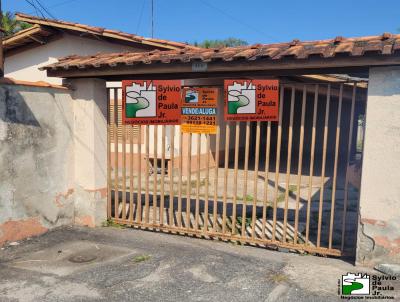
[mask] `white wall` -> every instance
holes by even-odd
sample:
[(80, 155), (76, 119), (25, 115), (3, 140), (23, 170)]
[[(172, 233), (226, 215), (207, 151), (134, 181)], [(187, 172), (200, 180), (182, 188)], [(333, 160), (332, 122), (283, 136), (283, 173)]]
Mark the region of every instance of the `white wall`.
[(357, 263), (372, 266), (383, 263), (393, 263), (400, 264), (400, 139), (400, 67), (377, 67), (370, 69), (366, 121), (363, 162), (362, 169), (360, 203), (360, 223), (358, 232)]
[(27, 50), (11, 55), (5, 57), (5, 76), (19, 80), (30, 81), (44, 81), (55, 84), (62, 84), (62, 78), (47, 77), (46, 72), (38, 69), (40, 67), (56, 62), (58, 58), (70, 55), (90, 55), (102, 52), (107, 53), (127, 51), (143, 51), (143, 50), (128, 46), (115, 44), (107, 42), (87, 38), (64, 34), (62, 38), (48, 43), (44, 45)]

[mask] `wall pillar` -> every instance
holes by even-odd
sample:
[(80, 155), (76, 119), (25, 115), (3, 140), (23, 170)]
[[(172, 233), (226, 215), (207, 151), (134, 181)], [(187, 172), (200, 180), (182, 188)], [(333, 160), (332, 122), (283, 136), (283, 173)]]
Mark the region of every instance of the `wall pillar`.
[(366, 119), (366, 123), (360, 201), (360, 216), (358, 232), (357, 253), (356, 264), (371, 266), (385, 263), (400, 264), (400, 67), (379, 67), (370, 69)]
[(107, 97), (106, 82), (103, 80), (90, 78), (88, 79), (75, 79), (68, 81), (73, 90), (74, 108), (74, 138), (75, 160), (75, 214), (74, 223), (80, 225), (97, 226), (106, 220), (107, 198)]

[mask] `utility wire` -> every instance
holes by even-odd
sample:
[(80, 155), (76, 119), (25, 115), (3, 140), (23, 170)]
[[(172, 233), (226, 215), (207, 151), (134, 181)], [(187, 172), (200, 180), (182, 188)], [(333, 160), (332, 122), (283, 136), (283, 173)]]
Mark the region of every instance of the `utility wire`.
[(45, 15), (43, 13), (40, 8), (37, 7), (35, 3), (30, 1), (31, 0), (24, 0), (35, 9), (36, 15), (38, 18), (39, 16), (39, 12), (40, 14), (42, 17), (42, 18), (46, 19)]
[(244, 22), (240, 19), (215, 6), (211, 4), (204, 0), (200, 0), (204, 5), (215, 10), (229, 18), (242, 25), (251, 29), (264, 37), (268, 37), (272, 40), (274, 41), (278, 41), (278, 39), (262, 31), (256, 27), (251, 25)]
[(39, 3), (39, 5), (47, 14), (49, 16), (53, 19), (57, 19), (56, 18), (53, 14), (50, 13), (48, 9), (46, 9), (46, 8), (39, 0), (35, 0), (38, 5)]

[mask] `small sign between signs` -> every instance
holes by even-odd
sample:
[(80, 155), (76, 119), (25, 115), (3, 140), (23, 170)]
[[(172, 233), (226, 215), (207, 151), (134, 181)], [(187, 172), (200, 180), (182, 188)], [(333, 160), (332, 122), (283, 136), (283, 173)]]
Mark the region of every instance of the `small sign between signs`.
[(122, 81), (123, 107), (123, 124), (153, 125), (164, 124), (167, 125), (177, 125), (181, 123), (180, 101), (181, 97), (181, 80), (128, 80)]
[(182, 118), (181, 130), (185, 133), (195, 133), (216, 134), (217, 128), (217, 112), (218, 90), (217, 88), (207, 88), (203, 87), (201, 88), (183, 88), (182, 99)]
[(278, 121), (279, 95), (279, 80), (259, 80), (240, 79), (236, 80), (224, 80), (225, 96), (225, 112), (224, 116), (226, 121)]

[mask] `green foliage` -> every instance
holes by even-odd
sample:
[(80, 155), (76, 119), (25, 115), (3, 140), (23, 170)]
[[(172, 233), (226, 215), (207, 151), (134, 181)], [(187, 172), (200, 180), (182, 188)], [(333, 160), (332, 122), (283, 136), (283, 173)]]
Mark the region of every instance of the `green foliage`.
[(239, 46), (248, 45), (248, 43), (242, 39), (234, 38), (230, 37), (232, 38), (223, 39), (211, 40), (204, 40), (202, 43), (194, 42), (195, 47), (196, 46), (206, 48), (211, 48), (228, 47), (232, 47)]
[(117, 223), (115, 222), (111, 219), (107, 219), (107, 220), (102, 222), (102, 227), (108, 227), (121, 228), (119, 229), (125, 228), (125, 226)]
[(137, 255), (139, 256), (135, 256), (133, 260), (134, 263), (137, 263), (149, 260), (152, 257), (149, 255)]
[(16, 20), (14, 15), (10, 12), (3, 12), (1, 18), (1, 27), (2, 27), (4, 31), (5, 37), (10, 36), (16, 33), (17, 32), (31, 27), (32, 25), (28, 23), (19, 21)]

